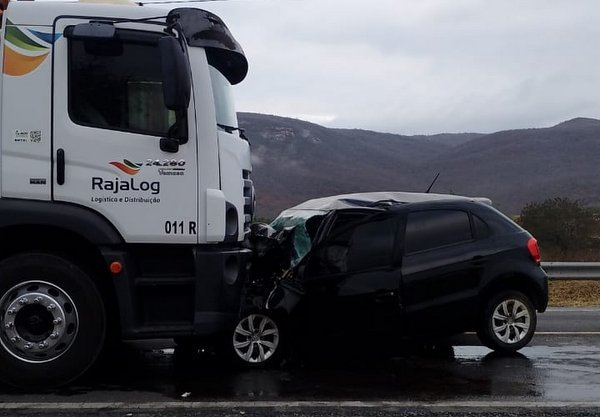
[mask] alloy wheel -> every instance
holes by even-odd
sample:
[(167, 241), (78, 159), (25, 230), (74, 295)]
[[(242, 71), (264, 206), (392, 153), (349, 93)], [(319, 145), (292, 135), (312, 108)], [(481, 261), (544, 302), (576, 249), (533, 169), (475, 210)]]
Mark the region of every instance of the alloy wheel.
[(531, 323), (530, 313), (526, 305), (521, 301), (517, 299), (506, 299), (497, 305), (493, 312), (492, 321), (492, 329), (496, 338), (501, 341), (507, 344), (511, 344), (518, 343), (526, 337), (529, 331)]
[(274, 356), (279, 345), (280, 335), (280, 331), (275, 321), (269, 316), (262, 314), (250, 314), (240, 320), (234, 331), (233, 338), (233, 347), (236, 354), (245, 362), (251, 364), (260, 364), (264, 363)]

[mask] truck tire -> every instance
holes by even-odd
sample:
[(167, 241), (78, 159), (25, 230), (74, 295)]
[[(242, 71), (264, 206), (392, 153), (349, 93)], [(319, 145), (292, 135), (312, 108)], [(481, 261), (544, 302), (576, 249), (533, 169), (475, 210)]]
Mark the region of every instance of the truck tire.
[(484, 345), (495, 351), (502, 353), (513, 353), (525, 346), (530, 342), (535, 332), (537, 321), (536, 311), (530, 299), (522, 293), (517, 291), (505, 291), (490, 299), (484, 308), (477, 332), (479, 338)]
[(0, 380), (10, 385), (27, 390), (59, 386), (69, 383), (84, 373), (95, 361), (103, 346), (106, 329), (106, 318), (103, 300), (91, 278), (75, 264), (58, 256), (44, 253), (26, 253), (11, 256), (0, 263)]

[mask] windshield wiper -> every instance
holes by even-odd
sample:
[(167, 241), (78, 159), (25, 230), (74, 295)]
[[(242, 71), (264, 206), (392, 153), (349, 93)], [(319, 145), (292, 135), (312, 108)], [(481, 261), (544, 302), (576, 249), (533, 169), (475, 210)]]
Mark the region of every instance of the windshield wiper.
[(230, 126), (218, 123), (217, 122), (217, 126), (222, 129), (228, 133), (234, 133), (235, 130), (239, 131), (239, 135), (241, 139), (248, 141), (249, 141), (246, 135), (245, 134), (245, 129), (237, 127)]

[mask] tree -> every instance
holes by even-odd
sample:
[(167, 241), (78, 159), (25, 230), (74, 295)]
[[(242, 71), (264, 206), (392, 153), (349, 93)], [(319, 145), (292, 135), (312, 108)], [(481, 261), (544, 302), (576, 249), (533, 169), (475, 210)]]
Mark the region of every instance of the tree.
[(563, 255), (575, 251), (588, 248), (593, 244), (598, 228), (598, 224), (594, 210), (584, 206), (580, 201), (562, 197), (548, 199), (540, 203), (535, 202), (527, 204), (521, 212), (519, 223), (537, 238), (543, 248), (557, 249)]

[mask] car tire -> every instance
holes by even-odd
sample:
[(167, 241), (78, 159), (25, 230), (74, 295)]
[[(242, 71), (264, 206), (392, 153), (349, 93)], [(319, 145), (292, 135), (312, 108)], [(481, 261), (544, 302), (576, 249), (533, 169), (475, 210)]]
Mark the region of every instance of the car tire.
[(69, 383), (84, 373), (94, 363), (102, 349), (106, 331), (106, 318), (103, 300), (96, 286), (89, 275), (72, 262), (58, 256), (44, 253), (27, 253), (15, 255), (2, 261), (0, 267), (0, 380), (10, 385), (27, 390), (59, 386)]
[(243, 315), (237, 320), (229, 339), (229, 347), (230, 353), (236, 363), (241, 366), (257, 368), (273, 366), (279, 363), (283, 356), (284, 348), (283, 324), (273, 315), (263, 312), (248, 313)]
[(530, 299), (522, 293), (517, 291), (505, 291), (490, 299), (485, 306), (482, 312), (477, 333), (481, 342), (492, 350), (503, 353), (514, 353), (528, 344), (534, 335), (537, 323), (536, 311)]

